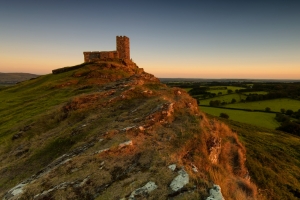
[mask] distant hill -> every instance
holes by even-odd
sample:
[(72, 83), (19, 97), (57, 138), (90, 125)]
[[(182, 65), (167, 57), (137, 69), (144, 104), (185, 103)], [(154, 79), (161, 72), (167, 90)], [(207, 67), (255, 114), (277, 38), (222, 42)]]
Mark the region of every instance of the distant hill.
[(164, 83), (169, 82), (283, 82), (287, 83), (294, 82), (299, 82), (299, 80), (287, 79), (239, 79), (233, 78), (215, 79), (195, 78), (159, 78), (160, 81)]
[(0, 71), (0, 85), (6, 85), (15, 84), (19, 82), (20, 82), (34, 78), (38, 77), (39, 75), (27, 73), (1, 73)]

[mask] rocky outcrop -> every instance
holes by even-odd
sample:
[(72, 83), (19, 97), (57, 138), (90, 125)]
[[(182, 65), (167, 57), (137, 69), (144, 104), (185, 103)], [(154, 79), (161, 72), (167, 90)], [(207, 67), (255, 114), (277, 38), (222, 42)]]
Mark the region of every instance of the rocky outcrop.
[(169, 169), (173, 171), (176, 169), (176, 164), (172, 164), (168, 166)]
[(217, 137), (211, 136), (209, 140), (207, 142), (207, 146), (209, 154), (209, 158), (212, 163), (215, 164), (218, 162), (218, 159), (221, 152), (221, 139)]
[(142, 187), (135, 190), (131, 193), (128, 199), (129, 200), (135, 200), (135, 196), (146, 196), (151, 192), (156, 189), (157, 189), (158, 186), (155, 184), (156, 183), (151, 181), (149, 182)]
[[(19, 184), (13, 188), (8, 191), (3, 198), (3, 200), (14, 199), (18, 199), (18, 198), (24, 191), (24, 187), (29, 184), (49, 173), (53, 170), (73, 159), (71, 158), (79, 155), (85, 151), (95, 145), (94, 141), (89, 143), (75, 149), (67, 154), (65, 154), (58, 158), (46, 167), (38, 172), (38, 173), (23, 181)], [(50, 190), (53, 191), (53, 190), (54, 189)]]
[[(57, 105), (54, 110), (47, 111), (47, 115), (41, 114), (37, 118), (45, 119), (38, 123), (31, 119), (35, 124), (23, 135), (14, 135), (11, 153), (19, 149), (22, 154), (16, 161), (8, 157), (1, 163), (12, 163), (13, 169), (26, 170), (21, 167), (23, 163), (27, 163), (26, 168), (34, 175), (24, 181), (10, 169), (0, 168), (0, 176), (6, 175), (5, 170), (10, 173), (9, 177), (20, 184), (14, 187), (11, 184), (0, 190), (5, 195), (4, 199), (56, 199), (60, 197), (67, 199), (140, 199), (144, 198), (157, 199), (174, 198), (180, 195), (187, 199), (194, 199), (200, 195), (196, 192), (207, 193), (206, 189), (212, 180), (204, 180), (199, 184), (198, 180), (211, 177), (210, 170), (221, 165), (224, 159), (219, 159), (222, 146), (221, 142), (230, 141), (218, 134), (218, 130), (200, 124), (206, 118), (200, 114), (196, 100), (192, 98), (183, 90), (179, 88), (168, 88), (154, 76), (145, 72), (132, 63), (128, 67), (121, 63), (104, 63), (100, 62), (81, 65), (80, 69), (68, 72), (63, 80), (57, 80), (50, 83), (48, 90), (55, 92), (68, 91), (70, 95), (68, 101)], [(28, 145), (21, 149), (19, 144), (26, 140), (33, 144), (42, 144), (38, 146), (32, 146)], [(29, 166), (32, 160), (43, 167)], [(217, 188), (211, 191), (212, 197), (216, 197)], [(2, 183), (12, 184), (7, 177)], [(52, 76), (64, 78), (64, 73)], [(51, 157), (47, 157), (47, 150), (51, 149)], [(56, 151), (62, 144), (67, 146)], [(30, 162), (22, 162), (21, 158), (29, 160)], [(27, 132), (32, 135), (32, 139), (27, 137)], [(234, 152), (236, 148), (227, 148)], [(43, 152), (38, 155), (34, 152)], [(44, 162), (39, 161), (45, 157)]]
[(210, 194), (209, 198), (208, 196), (206, 200), (225, 200), (223, 197), (222, 192), (221, 194), (221, 189), (219, 185), (213, 185), (213, 188), (210, 189)]
[(185, 170), (183, 169), (182, 169), (178, 171), (178, 176), (176, 176), (173, 180), (170, 185), (170, 188), (175, 192), (176, 192), (181, 189), (187, 184), (189, 183), (189, 176)]

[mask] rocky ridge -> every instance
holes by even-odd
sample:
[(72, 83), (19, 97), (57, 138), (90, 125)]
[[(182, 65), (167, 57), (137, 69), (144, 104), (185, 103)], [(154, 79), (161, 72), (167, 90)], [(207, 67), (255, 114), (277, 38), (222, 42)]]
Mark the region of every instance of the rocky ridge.
[[(49, 84), (49, 89), (59, 91), (64, 90), (81, 91), (87, 89), (89, 91), (72, 96), (69, 101), (59, 105), (59, 109), (53, 110), (46, 114), (41, 114), (40, 119), (54, 117), (54, 121), (43, 123), (37, 120), (25, 126), (31, 127), (23, 132), (12, 133), (12, 144), (8, 155), (16, 155), (17, 151), (27, 150), (18, 156), (14, 164), (9, 156), (2, 159), (11, 164), (11, 169), (16, 169), (16, 165), (27, 163), (35, 159), (34, 151), (41, 150), (47, 156), (49, 145), (48, 141), (67, 141), (69, 148), (57, 153), (58, 157), (45, 163), (44, 167), (35, 172), (32, 176), (21, 181), (14, 187), (5, 191), (2, 199), (57, 199), (61, 197), (68, 199), (204, 199), (256, 199), (256, 186), (251, 183), (245, 165), (245, 149), (236, 136), (229, 128), (219, 122), (207, 119), (204, 114), (200, 112), (196, 101), (183, 90), (178, 88), (170, 88), (160, 83), (157, 78), (137, 67), (135, 63), (102, 62), (85, 64), (79, 67), (58, 71), (52, 76), (65, 75), (63, 78)], [(7, 172), (8, 168), (2, 168), (0, 176)], [(52, 142), (56, 145), (65, 144)], [(35, 146), (38, 141), (41, 145)], [(30, 138), (25, 136), (30, 133)]]

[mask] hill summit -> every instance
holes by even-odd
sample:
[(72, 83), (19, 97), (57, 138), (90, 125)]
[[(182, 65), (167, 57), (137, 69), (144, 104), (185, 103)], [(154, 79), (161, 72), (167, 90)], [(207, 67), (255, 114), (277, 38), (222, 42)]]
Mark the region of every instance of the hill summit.
[(4, 199), (211, 199), (256, 199), (257, 193), (256, 187), (251, 181), (245, 163), (245, 148), (239, 141), (237, 135), (225, 125), (217, 121), (209, 119), (199, 111), (196, 101), (180, 88), (170, 88), (163, 84), (154, 76), (145, 72), (130, 60), (101, 60), (93, 62), (87, 62), (80, 65), (54, 70), (52, 74), (39, 77), (2, 90), (2, 94), (7, 96), (0, 109), (10, 105), (9, 111), (2, 110), (2, 126), (0, 130), (0, 163), (0, 193)]

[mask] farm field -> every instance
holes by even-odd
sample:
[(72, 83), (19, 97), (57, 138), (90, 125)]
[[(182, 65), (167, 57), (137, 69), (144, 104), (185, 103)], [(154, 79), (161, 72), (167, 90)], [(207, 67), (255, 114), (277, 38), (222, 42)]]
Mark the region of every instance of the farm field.
[(193, 88), (182, 88), (187, 92), (188, 92)]
[(263, 94), (264, 95), (269, 93), (265, 91), (258, 91), (256, 92), (244, 92), (243, 94), (247, 95), (252, 94)]
[[(241, 89), (246, 89), (242, 87), (232, 86), (210, 86), (208, 92), (218, 94), (220, 92), (222, 92), (222, 94), (228, 94), (227, 90), (228, 92), (228, 90), (232, 90), (233, 92), (238, 89), (238, 90)], [(227, 87), (227, 89), (218, 89), (220, 88), (224, 87), (222, 88)]]
[(248, 97), (246, 95), (233, 93), (234, 94), (225, 95), (221, 96), (217, 96), (212, 98), (201, 100), (200, 101), (200, 105), (209, 105), (209, 102), (212, 100), (220, 100), (221, 102), (225, 101), (226, 102), (231, 102), (231, 101), (233, 98), (236, 99), (237, 102), (241, 101), (243, 98), (244, 100)]
[(222, 113), (225, 113), (229, 115), (229, 119), (236, 121), (253, 125), (267, 128), (272, 129), (274, 129), (280, 126), (279, 122), (278, 122), (274, 119), (275, 115), (274, 113), (253, 112), (252, 112), (236, 110), (231, 110), (222, 108), (208, 107), (201, 107), (200, 105), (200, 110), (211, 115), (215, 116), (219, 116), (221, 112)]
[[(269, 107), (271, 110), (272, 111), (280, 112), (280, 109), (283, 108), (286, 110), (290, 109), (294, 111), (298, 111), (300, 108), (300, 101), (292, 99), (284, 98), (282, 99), (278, 99), (268, 100), (258, 101), (243, 103), (228, 104), (223, 107), (234, 108), (248, 109), (261, 110), (265, 110), (266, 107)], [(209, 101), (210, 101), (210, 99), (206, 99)], [(237, 101), (239, 100), (237, 99), (236, 99)]]

